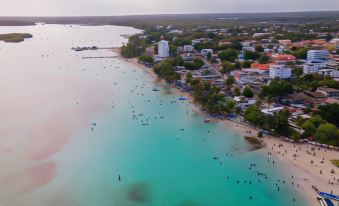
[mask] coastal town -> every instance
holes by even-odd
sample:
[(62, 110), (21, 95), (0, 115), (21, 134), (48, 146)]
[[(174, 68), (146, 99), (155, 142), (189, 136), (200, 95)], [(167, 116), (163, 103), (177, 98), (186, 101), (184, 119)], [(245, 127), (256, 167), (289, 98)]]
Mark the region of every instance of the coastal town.
[[(211, 28), (207, 26), (200, 26), (193, 28), (183, 28), (172, 26), (157, 26), (145, 29), (142, 33), (130, 37), (128, 43), (122, 47), (121, 52), (122, 56), (128, 58), (137, 58), (139, 63), (153, 71), (159, 78), (164, 79), (167, 84), (189, 94), (200, 109), (210, 115), (205, 121), (209, 122), (211, 118), (222, 120), (226, 119), (244, 126), (244, 130), (252, 133), (243, 135), (258, 137), (260, 142), (263, 137), (279, 137), (282, 141), (278, 143), (269, 139), (265, 141), (269, 150), (286, 160), (285, 155), (290, 155), (289, 164), (294, 161), (300, 167), (308, 171), (325, 176), (324, 181), (334, 186), (324, 194), (333, 195), (332, 200), (337, 198), (339, 180), (335, 170), (338, 168), (339, 128), (339, 32), (334, 32), (329, 28), (322, 28), (318, 31), (311, 29), (304, 34), (298, 33), (308, 28), (292, 28), (287, 25), (262, 25), (255, 28), (242, 27), (228, 28)], [(319, 164), (328, 165), (320, 169), (316, 163), (317, 154), (325, 150), (333, 152), (328, 158), (319, 159)], [(326, 200), (318, 199), (321, 205), (330, 205), (327, 195), (323, 195)], [(319, 192), (318, 186), (312, 184), (312, 190)]]

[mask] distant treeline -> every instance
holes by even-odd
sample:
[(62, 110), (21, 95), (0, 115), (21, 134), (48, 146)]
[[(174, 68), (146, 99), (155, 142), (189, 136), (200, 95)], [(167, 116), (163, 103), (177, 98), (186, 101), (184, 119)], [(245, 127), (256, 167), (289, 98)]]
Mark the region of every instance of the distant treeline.
[(317, 24), (323, 23), (330, 24), (337, 24), (339, 19), (339, 11), (329, 11), (327, 12), (296, 12), (274, 13), (257, 13), (221, 14), (194, 14), (160, 15), (145, 15), (123, 16), (80, 17), (0, 17), (0, 25), (3, 20), (10, 21), (8, 20), (17, 21), (17, 25), (23, 20), (22, 24), (30, 22), (40, 22), (58, 24), (75, 24), (98, 25), (113, 25), (132, 26), (138, 28), (146, 28), (150, 26), (161, 25), (171, 25), (181, 27), (192, 27), (202, 25), (214, 27), (220, 27), (240, 25), (256, 24), (266, 22), (266, 23), (285, 24), (308, 24), (312, 23)]
[(35, 22), (34, 21), (20, 20), (8, 20), (0, 18), (0, 26), (24, 26), (35, 25)]

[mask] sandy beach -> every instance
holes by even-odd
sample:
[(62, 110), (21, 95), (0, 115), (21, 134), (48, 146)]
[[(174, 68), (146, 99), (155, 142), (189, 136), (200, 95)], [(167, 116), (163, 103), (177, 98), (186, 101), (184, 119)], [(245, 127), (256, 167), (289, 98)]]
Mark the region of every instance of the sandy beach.
[[(289, 179), (289, 184), (291, 184), (307, 199), (309, 206), (319, 206), (317, 199), (317, 194), (313, 187), (314, 186), (320, 190), (328, 193), (339, 194), (339, 170), (330, 161), (339, 157), (339, 152), (322, 148), (317, 148), (305, 143), (294, 143), (288, 142), (280, 138), (268, 136), (263, 137), (265, 147), (259, 151), (262, 152), (269, 157), (273, 155), (283, 167)], [(250, 127), (245, 124), (227, 120), (221, 121), (221, 123), (235, 131), (237, 133), (243, 136), (257, 136), (258, 130)], [(156, 79), (157, 77), (150, 68), (148, 68), (141, 64), (139, 64), (137, 59), (127, 59), (120, 56), (120, 48), (116, 48), (112, 50), (118, 54), (118, 59), (119, 59), (142, 69)], [(172, 90), (180, 95), (188, 97), (192, 103), (193, 101), (192, 97), (188, 94), (177, 89)], [(197, 112), (200, 108), (195, 104)], [(161, 83), (166, 84), (162, 80)]]

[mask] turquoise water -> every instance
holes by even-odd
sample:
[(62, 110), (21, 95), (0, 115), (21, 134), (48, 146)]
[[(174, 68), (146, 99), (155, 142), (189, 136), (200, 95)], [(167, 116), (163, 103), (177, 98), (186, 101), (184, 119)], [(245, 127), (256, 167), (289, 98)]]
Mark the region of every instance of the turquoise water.
[[(194, 106), (185, 101), (178, 101), (179, 95), (154, 81), (152, 76), (132, 65), (117, 59), (82, 59), (81, 56), (110, 56), (115, 54), (107, 50), (89, 51), (78, 53), (69, 50), (74, 46), (89, 46), (96, 45), (104, 47), (118, 46), (127, 41), (120, 34), (131, 34), (139, 31), (131, 28), (107, 26), (97, 27), (50, 25), (41, 25), (32, 27), (0, 27), (0, 33), (13, 32), (28, 32), (33, 34), (34, 38), (19, 44), (10, 44), (0, 43), (0, 60), (3, 64), (2, 88), (3, 114), (7, 111), (15, 111), (22, 106), (25, 113), (8, 113), (9, 122), (2, 126), (0, 132), (7, 135), (1, 140), (4, 146), (0, 150), (4, 156), (0, 159), (6, 169), (0, 173), (0, 189), (5, 195), (0, 197), (0, 205), (31, 205), (132, 206), (136, 205), (149, 206), (205, 206), (236, 205), (243, 206), (254, 205), (267, 206), (306, 205), (304, 201), (292, 186), (290, 178), (281, 171), (282, 167), (269, 161), (263, 151), (250, 151), (250, 147), (241, 136), (232, 131), (221, 123), (204, 124), (204, 118)], [(30, 168), (47, 162), (55, 163), (55, 167), (49, 178), (42, 178), (44, 170), (25, 176)], [(27, 158), (32, 151), (40, 158)], [(159, 92), (152, 91), (152, 87), (159, 87)], [(266, 174), (267, 180), (264, 175), (259, 176), (258, 172)], [(279, 192), (276, 185), (279, 178)]]

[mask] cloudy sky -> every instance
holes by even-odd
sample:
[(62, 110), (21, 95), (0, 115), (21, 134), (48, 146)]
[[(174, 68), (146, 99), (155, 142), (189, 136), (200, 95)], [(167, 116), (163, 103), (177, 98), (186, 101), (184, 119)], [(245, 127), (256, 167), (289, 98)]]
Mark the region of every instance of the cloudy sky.
[(331, 11), (335, 10), (339, 11), (339, 0), (0, 0), (0, 16), (60, 16), (99, 15), (118, 15), (141, 14), (164, 14), (187, 13), (230, 13), (253, 12), (272, 12), (295, 11)]

